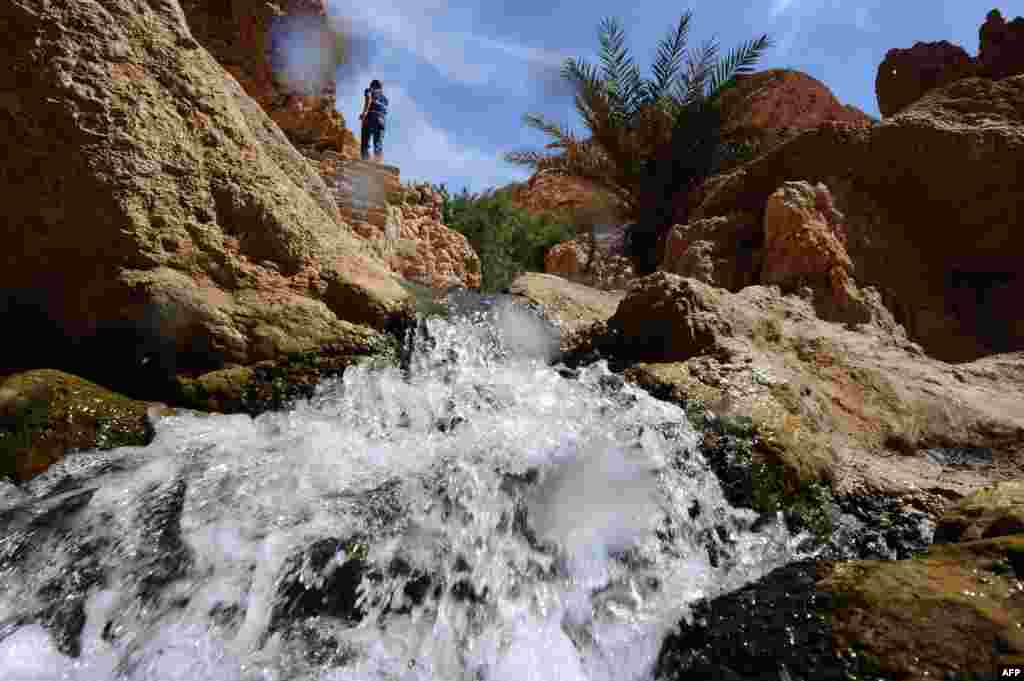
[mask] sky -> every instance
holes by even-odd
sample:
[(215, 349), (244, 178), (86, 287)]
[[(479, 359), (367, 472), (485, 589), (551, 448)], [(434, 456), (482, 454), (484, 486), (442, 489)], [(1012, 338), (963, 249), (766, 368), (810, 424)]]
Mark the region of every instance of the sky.
[(346, 40), (346, 61), (336, 70), (337, 108), (358, 137), (363, 92), (372, 78), (381, 80), (390, 102), (384, 145), (385, 162), (400, 167), (402, 180), (443, 184), (454, 192), (467, 188), (474, 193), (529, 178), (530, 169), (503, 161), (504, 153), (515, 150), (541, 150), (550, 139), (522, 123), (524, 113), (539, 113), (580, 133), (586, 132), (559, 69), (571, 56), (599, 65), (597, 30), (602, 19), (616, 16), (625, 28), (628, 47), (643, 76), (648, 78), (658, 42), (676, 25), (683, 11), (692, 10), (689, 45), (694, 48), (714, 38), (725, 52), (766, 32), (775, 42), (757, 68), (793, 68), (823, 81), (842, 103), (853, 105), (874, 116), (879, 115), (874, 93), (875, 73), (888, 48), (910, 48), (915, 42), (947, 40), (977, 55), (978, 29), (990, 9), (998, 8), (1010, 19), (1012, 7), (1006, 0), (683, 0), (677, 2), (589, 0), (327, 0), (329, 17)]

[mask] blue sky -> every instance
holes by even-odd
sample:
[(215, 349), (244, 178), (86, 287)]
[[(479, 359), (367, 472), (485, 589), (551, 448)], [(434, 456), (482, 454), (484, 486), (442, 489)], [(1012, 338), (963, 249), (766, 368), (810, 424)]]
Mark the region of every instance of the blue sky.
[(580, 57), (597, 64), (597, 28), (603, 18), (616, 16), (626, 28), (629, 50), (646, 78), (658, 43), (686, 9), (693, 9), (689, 44), (695, 48), (708, 39), (717, 38), (724, 52), (766, 31), (777, 42), (758, 68), (794, 67), (824, 82), (840, 100), (878, 117), (874, 93), (875, 72), (887, 49), (910, 47), (914, 42), (947, 40), (977, 54), (979, 26), (993, 6), (1011, 17), (1011, 6), (1003, 0), (737, 0), (664, 2), (645, 0), (624, 4), (620, 1), (486, 0), (328, 0), (330, 16), (351, 39), (349, 61), (337, 71), (337, 106), (356, 135), (363, 90), (373, 77), (382, 80), (391, 105), (385, 142), (385, 161), (400, 166), (403, 181), (445, 182), (452, 191), (466, 187), (475, 192), (527, 178), (530, 170), (502, 161), (505, 151), (542, 148), (549, 138), (521, 124), (523, 113), (541, 113), (582, 133), (584, 129), (558, 71), (565, 57)]

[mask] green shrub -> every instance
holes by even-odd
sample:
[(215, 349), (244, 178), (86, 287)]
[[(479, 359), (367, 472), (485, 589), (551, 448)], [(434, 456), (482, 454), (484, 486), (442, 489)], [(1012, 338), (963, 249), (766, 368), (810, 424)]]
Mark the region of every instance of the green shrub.
[(492, 189), (475, 195), (464, 188), (461, 193), (451, 197), (445, 186), (434, 187), (443, 197), (443, 220), (446, 225), (464, 235), (479, 256), (481, 263), (481, 292), (496, 292), (508, 286), (516, 276), (526, 271), (543, 271), (545, 252), (555, 244), (573, 238), (576, 230), (568, 221), (548, 215), (536, 215), (514, 205), (509, 192)]

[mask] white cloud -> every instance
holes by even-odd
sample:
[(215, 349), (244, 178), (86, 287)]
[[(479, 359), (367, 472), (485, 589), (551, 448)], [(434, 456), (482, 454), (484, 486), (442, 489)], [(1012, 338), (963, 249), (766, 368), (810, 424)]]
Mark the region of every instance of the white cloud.
[(372, 3), (350, 3), (345, 0), (333, 0), (331, 6), (333, 14), (350, 19), (359, 29), (377, 34), (393, 46), (410, 52), (436, 68), (449, 80), (474, 85), (500, 85), (522, 90), (525, 78), (508, 77), (509, 60), (538, 64), (544, 66), (560, 66), (567, 55), (544, 49), (496, 39), (477, 34), (469, 30), (437, 30), (433, 16), (444, 8), (446, 26), (458, 25), (458, 21), (445, 6), (444, 0), (376, 0)]
[(772, 6), (770, 12), (771, 16), (775, 17), (787, 11), (791, 5), (793, 5), (796, 0), (773, 0)]
[[(460, 191), (464, 185), (476, 192), (484, 189), (526, 179), (528, 172), (504, 162), (499, 152), (492, 153), (460, 142), (456, 137), (444, 129), (434, 125), (405, 89), (398, 85), (385, 88), (389, 101), (388, 121), (383, 144), (385, 163), (400, 166), (403, 182), (415, 181), (439, 183), (445, 182), (452, 191)], [(358, 137), (358, 112), (346, 113), (345, 117)], [(356, 82), (368, 82), (371, 74), (363, 74), (357, 77)]]

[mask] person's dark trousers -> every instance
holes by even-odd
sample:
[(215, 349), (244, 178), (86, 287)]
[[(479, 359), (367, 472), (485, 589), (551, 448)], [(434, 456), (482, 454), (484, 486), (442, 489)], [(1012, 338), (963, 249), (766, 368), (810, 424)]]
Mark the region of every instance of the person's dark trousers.
[(363, 160), (369, 160), (369, 148), (372, 140), (375, 156), (375, 160), (381, 161), (383, 152), (383, 144), (384, 126), (380, 124), (371, 117), (367, 116), (363, 123), (361, 131), (361, 156)]

